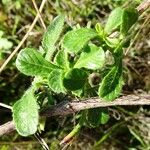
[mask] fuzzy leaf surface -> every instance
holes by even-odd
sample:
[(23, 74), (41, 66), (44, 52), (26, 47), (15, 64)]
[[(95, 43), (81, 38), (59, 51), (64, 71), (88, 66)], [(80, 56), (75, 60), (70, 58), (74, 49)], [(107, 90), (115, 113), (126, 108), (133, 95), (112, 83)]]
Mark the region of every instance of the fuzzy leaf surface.
[(123, 83), (121, 73), (122, 75), (122, 67), (120, 66), (114, 66), (103, 79), (98, 91), (99, 96), (103, 98), (104, 100), (111, 101), (115, 99), (120, 93), (122, 88)]
[(18, 69), (18, 70), (27, 75), (32, 76), (46, 76), (54, 69), (59, 69), (59, 67), (49, 62), (42, 57), (41, 53), (40, 53), (34, 49), (32, 48), (26, 48), (20, 51), (16, 60), (16, 66)]
[(89, 44), (89, 45), (85, 47), (83, 52), (81, 53), (80, 57), (76, 63), (74, 67), (77, 68), (83, 68), (81, 67), (94, 70), (102, 68), (105, 62), (105, 54), (102, 48), (100, 48), (93, 44)]
[(38, 113), (38, 106), (35, 98), (33, 94), (33, 91), (27, 90), (26, 92), (21, 99), (14, 104), (13, 109), (13, 120), (15, 124), (16, 129), (20, 135), (24, 136), (28, 136), (34, 134), (37, 130), (39, 116)]
[(121, 25), (122, 21), (123, 9), (119, 7), (115, 9), (114, 9), (109, 16), (106, 24), (105, 27), (104, 31), (108, 34), (109, 34), (114, 30), (116, 29)]
[(64, 74), (63, 70), (53, 70), (49, 75), (48, 80), (49, 86), (53, 91), (57, 93), (62, 93), (60, 92), (64, 93), (65, 91), (65, 89), (63, 85), (63, 78)]
[(55, 49), (55, 46), (54, 46), (58, 39), (62, 31), (64, 23), (64, 16), (62, 15), (58, 16), (51, 22), (51, 23), (48, 27), (48, 28), (43, 37), (42, 44), (42, 45), (44, 49), (46, 53), (47, 51), (47, 56), (45, 56), (50, 58), (52, 56)]
[(98, 35), (95, 30), (87, 28), (79, 28), (81, 29), (76, 29), (71, 31), (66, 34), (65, 35), (63, 41), (63, 46), (67, 52), (73, 53), (77, 53), (77, 52), (81, 51), (81, 50), (85, 45), (85, 43), (86, 45), (88, 41), (94, 38)]
[(55, 57), (54, 59), (54, 63), (58, 66), (64, 68), (64, 69), (68, 68), (69, 64), (67, 56), (63, 50), (62, 50), (58, 51), (58, 52)]

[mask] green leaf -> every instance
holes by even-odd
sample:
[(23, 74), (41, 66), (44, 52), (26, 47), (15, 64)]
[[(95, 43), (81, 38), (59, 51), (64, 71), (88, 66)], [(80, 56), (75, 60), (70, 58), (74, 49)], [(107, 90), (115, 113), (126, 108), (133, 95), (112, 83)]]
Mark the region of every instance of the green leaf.
[(13, 109), (13, 120), (15, 124), (16, 129), (20, 135), (24, 136), (28, 136), (34, 134), (37, 130), (39, 116), (38, 113), (38, 106), (35, 98), (33, 94), (33, 91), (29, 89), (26, 92), (21, 99), (14, 104)]
[(74, 91), (75, 90), (81, 89), (84, 85), (87, 79), (87, 75), (85, 71), (75, 68), (73, 69), (72, 69), (66, 73), (64, 78), (63, 80), (63, 84), (66, 89)]
[(135, 24), (138, 19), (138, 13), (137, 9), (129, 7), (129, 8), (124, 9), (122, 17), (121, 32), (124, 36), (125, 35), (127, 34), (129, 29), (131, 28), (133, 24)]
[(123, 83), (121, 73), (122, 75), (122, 66), (120, 65), (116, 66), (114, 66), (103, 79), (101, 85), (100, 85), (98, 93), (100, 97), (101, 97), (105, 100), (111, 101), (115, 99), (120, 93), (122, 88)]
[(83, 52), (81, 53), (80, 57), (76, 63), (74, 67), (75, 68), (80, 68), (84, 67), (85, 68), (94, 70), (102, 68), (105, 62), (105, 54), (102, 48), (98, 47), (97, 46), (93, 44), (89, 44), (89, 45), (85, 47)]
[(95, 26), (95, 28), (100, 37), (103, 38), (105, 33), (104, 34), (104, 30), (101, 24), (99, 23), (98, 22)]
[(82, 118), (81, 119), (83, 120), (81, 120), (84, 125), (90, 127), (94, 128), (99, 126), (101, 124), (106, 124), (108, 121), (110, 117), (109, 118), (108, 110), (104, 108), (94, 108), (92, 109), (84, 110), (82, 114)]
[(65, 91), (65, 89), (63, 85), (63, 78), (64, 74), (63, 70), (53, 70), (49, 75), (48, 80), (49, 86), (53, 91), (57, 93), (62, 93), (60, 92), (64, 93)]
[(34, 76), (48, 76), (49, 73), (54, 69), (58, 69), (60, 68), (51, 63), (45, 60), (39, 52), (32, 48), (26, 48), (20, 51), (16, 60), (16, 66), (18, 69), (19, 70), (23, 73), (27, 75)]
[(108, 34), (109, 34), (114, 30), (116, 29), (121, 25), (122, 21), (123, 9), (119, 7), (115, 9), (114, 9), (109, 16), (109, 17), (105, 26), (105, 27), (104, 31)]
[(55, 57), (54, 59), (54, 63), (60, 67), (65, 68), (63, 69), (68, 69), (69, 68), (69, 64), (68, 60), (67, 55), (63, 50), (62, 50), (58, 51), (58, 52)]
[(96, 37), (97, 35), (98, 37), (98, 35), (95, 30), (86, 28), (79, 28), (81, 29), (76, 29), (67, 33), (64, 37), (63, 41), (62, 45), (63, 43), (63, 46), (67, 52), (74, 53), (76, 53), (80, 51), (85, 45), (85, 43), (86, 45), (88, 41)]
[(93, 108), (95, 109), (90, 109), (88, 110), (87, 119), (88, 122), (91, 127), (96, 127), (100, 125), (100, 124), (104, 124), (107, 123), (108, 119), (109, 121), (109, 115), (107, 109), (101, 108)]
[(62, 31), (64, 23), (64, 16), (62, 15), (58, 16), (51, 22), (51, 23), (48, 28), (43, 37), (42, 44), (42, 45), (44, 49), (47, 53), (46, 55), (46, 59), (49, 60), (49, 59), (53, 54), (53, 53), (55, 50), (55, 44), (57, 41)]

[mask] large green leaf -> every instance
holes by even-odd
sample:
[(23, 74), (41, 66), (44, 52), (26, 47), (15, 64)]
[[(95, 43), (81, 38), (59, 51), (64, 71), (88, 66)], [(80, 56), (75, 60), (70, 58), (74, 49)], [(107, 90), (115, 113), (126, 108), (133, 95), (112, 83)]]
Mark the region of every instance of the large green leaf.
[(122, 88), (123, 83), (121, 73), (122, 75), (122, 66), (120, 65), (116, 66), (114, 66), (103, 79), (98, 92), (99, 96), (106, 100), (110, 101), (115, 99), (120, 93)]
[(81, 54), (79, 59), (76, 63), (74, 67), (77, 68), (81, 68), (83, 67), (88, 69), (92, 69), (94, 70), (102, 68), (104, 64), (105, 60), (105, 54), (102, 48), (100, 48), (93, 44), (89, 44), (89, 45), (85, 47), (83, 52)]
[(23, 73), (27, 75), (34, 76), (47, 76), (53, 69), (57, 69), (60, 68), (51, 63), (45, 60), (39, 52), (32, 48), (26, 48), (22, 50), (21, 50), (16, 60), (16, 66), (18, 69), (19, 70)]
[(80, 51), (85, 45), (88, 41), (94, 38), (98, 35), (95, 30), (86, 28), (79, 28), (81, 29), (76, 29), (67, 33), (64, 37), (63, 42), (63, 44), (62, 42), (64, 49), (65, 47), (65, 50), (71, 53), (74, 53), (72, 52), (76, 53)]
[(51, 22), (51, 23), (48, 28), (43, 37), (42, 44), (42, 45), (44, 49), (47, 53), (46, 56), (46, 58), (48, 61), (51, 56), (52, 56), (55, 49), (55, 44), (59, 37), (62, 31), (64, 23), (64, 16), (62, 15), (58, 16)]
[(119, 7), (115, 9), (114, 9), (109, 16), (109, 17), (106, 24), (104, 31), (108, 34), (109, 34), (114, 30), (118, 28), (121, 24), (122, 21), (123, 9)]
[(53, 70), (49, 75), (48, 80), (49, 86), (53, 91), (57, 93), (62, 93), (60, 92), (64, 93), (65, 91), (65, 89), (63, 85), (63, 78), (64, 74), (63, 70), (60, 70), (56, 69), (58, 70)]
[(81, 89), (84, 85), (87, 79), (87, 75), (85, 71), (75, 68), (73, 69), (72, 69), (66, 73), (64, 78), (63, 80), (63, 84), (66, 89), (74, 91), (72, 90), (76, 90)]
[(54, 59), (54, 63), (59, 66), (65, 69), (68, 69), (69, 67), (69, 63), (67, 55), (65, 52), (66, 51), (60, 50), (59, 50)]
[(137, 9), (129, 7), (129, 8), (124, 9), (122, 17), (121, 31), (123, 35), (126, 35), (127, 34), (129, 29), (131, 28), (133, 24), (135, 24), (138, 19), (138, 13)]
[(20, 135), (25, 136), (27, 136), (33, 134), (37, 131), (38, 119), (39, 119), (38, 110), (38, 106), (35, 98), (33, 94), (33, 91), (29, 89), (26, 92), (21, 99), (14, 104), (13, 109), (13, 120), (15, 124), (16, 129)]

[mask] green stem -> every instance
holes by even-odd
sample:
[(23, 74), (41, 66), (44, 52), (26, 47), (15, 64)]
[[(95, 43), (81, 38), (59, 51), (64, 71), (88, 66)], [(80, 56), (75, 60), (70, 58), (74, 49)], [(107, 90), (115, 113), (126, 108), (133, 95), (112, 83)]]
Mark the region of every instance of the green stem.
[(79, 122), (70, 133), (60, 142), (60, 146), (61, 145), (69, 143), (76, 134), (79, 133), (79, 132), (81, 129), (82, 126)]

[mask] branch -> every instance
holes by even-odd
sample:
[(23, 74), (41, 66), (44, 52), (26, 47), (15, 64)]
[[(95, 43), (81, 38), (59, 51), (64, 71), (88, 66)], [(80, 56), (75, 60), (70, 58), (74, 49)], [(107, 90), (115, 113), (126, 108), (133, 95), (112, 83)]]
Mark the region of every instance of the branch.
[(137, 8), (137, 9), (139, 13), (143, 13), (144, 11), (150, 7), (150, 0), (144, 0)]
[[(71, 101), (63, 101), (63, 102), (53, 106), (49, 107), (48, 109), (44, 110), (40, 113), (40, 116), (52, 117), (53, 116), (64, 116), (81, 111), (82, 110), (93, 108), (102, 107), (119, 106), (128, 106), (145, 105), (150, 105), (150, 95), (146, 94), (142, 95), (131, 95), (123, 96), (119, 98), (118, 97), (115, 101), (109, 102), (105, 101), (99, 98), (93, 98), (87, 99), (80, 101), (75, 100)], [(0, 126), (0, 136), (10, 133), (11, 131), (15, 131), (15, 127), (13, 121), (11, 121), (5, 124)]]

